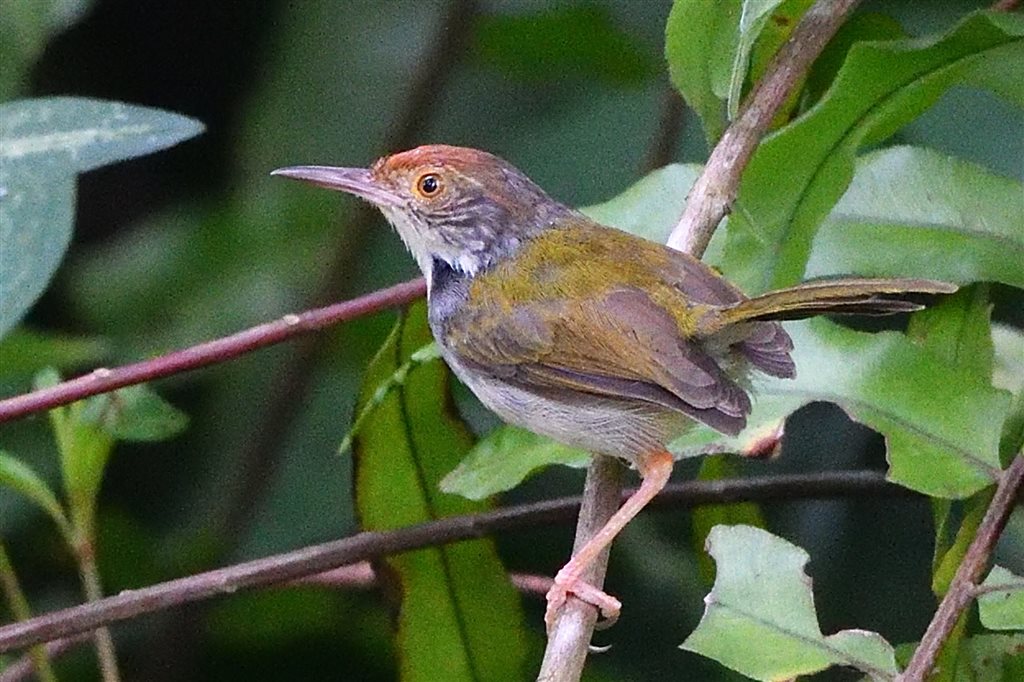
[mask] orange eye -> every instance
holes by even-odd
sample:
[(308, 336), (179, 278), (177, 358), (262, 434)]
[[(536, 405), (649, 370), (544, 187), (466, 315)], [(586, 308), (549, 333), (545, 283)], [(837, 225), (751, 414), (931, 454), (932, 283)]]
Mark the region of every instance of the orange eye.
[(419, 177), (416, 182), (416, 187), (417, 193), (426, 198), (430, 198), (435, 196), (440, 193), (442, 186), (441, 181), (438, 175), (433, 173), (427, 173)]

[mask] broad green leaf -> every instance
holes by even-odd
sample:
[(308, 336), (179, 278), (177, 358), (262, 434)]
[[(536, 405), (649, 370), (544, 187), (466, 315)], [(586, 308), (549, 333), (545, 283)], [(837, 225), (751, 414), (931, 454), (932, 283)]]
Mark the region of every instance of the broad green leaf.
[(28, 87), (28, 71), (42, 52), (48, 39), (77, 22), (85, 13), (91, 4), (90, 0), (33, 0), (18, 2), (5, 2), (0, 13), (0, 101), (9, 99)]
[(816, 234), (805, 274), (811, 277), (837, 273), (855, 273), (867, 276), (924, 276), (956, 282), (995, 281), (1024, 288), (1024, 186), (1020, 181), (998, 176), (977, 165), (923, 148), (895, 147), (870, 153), (857, 160), (855, 178)]
[(203, 127), (193, 119), (149, 108), (82, 98), (54, 97), (18, 101), (0, 104), (0, 249), (5, 255), (0, 261), (0, 337), (18, 322), (43, 291), (63, 257), (71, 238), (75, 198), (75, 174), (167, 147), (200, 133)]
[(993, 567), (981, 586), (985, 591), (978, 598), (980, 616), (982, 624), (989, 629), (998, 630), (1024, 630), (1024, 579), (999, 565)]
[(726, 104), (738, 37), (738, 23), (742, 8), (742, 0), (722, 0), (718, 2), (703, 0), (675, 0), (666, 23), (666, 56), (672, 82), (688, 104), (700, 117), (709, 146), (718, 140), (727, 125)]
[(80, 416), (81, 421), (97, 426), (116, 440), (135, 441), (157, 441), (171, 438), (181, 433), (187, 427), (188, 421), (187, 415), (165, 401), (144, 383), (90, 398), (84, 403)]
[(707, 548), (716, 561), (717, 573), (714, 587), (704, 600), (707, 606), (698, 626), (681, 647), (711, 658), (756, 680), (775, 681), (813, 673), (835, 665), (852, 666), (867, 674), (874, 680), (893, 680), (898, 672), (892, 647), (877, 633), (861, 630), (846, 630), (827, 636), (823, 635), (818, 624), (809, 578), (804, 571), (809, 558), (804, 550), (761, 529), (741, 525), (716, 527), (709, 533)]
[[(386, 559), (384, 577), (393, 576), (400, 600), (397, 649), (401, 655), (400, 667), (402, 680), (440, 680), (516, 679), (522, 675), (525, 653), (524, 631), (519, 603), (490, 539), (473, 541), (412, 552)], [(488, 505), (439, 492), (437, 482), (470, 450), (473, 438), (454, 412), (447, 395), (449, 373), (443, 363), (429, 363), (410, 373), (366, 420), (354, 443), (356, 506), (364, 529), (382, 531), (456, 514), (472, 513), (486, 509)], [(424, 304), (417, 304), (401, 320), (368, 369), (356, 410), (372, 399), (378, 387), (430, 339)]]
[(835, 402), (852, 417), (886, 436), (890, 466), (889, 478), (907, 487), (938, 497), (963, 498), (993, 483), (1000, 472), (999, 435), (1009, 407), (1009, 394), (945, 365), (940, 358), (896, 332), (865, 333), (851, 330), (821, 319), (786, 324), (793, 339), (797, 376), (794, 381), (759, 377), (753, 386), (754, 408), (745, 431), (731, 439), (700, 425), (671, 444), (670, 449), (684, 457), (710, 451), (741, 452), (778, 425), (780, 421), (804, 404), (816, 401)]
[(551, 464), (561, 464), (579, 468), (587, 466), (592, 458), (587, 452), (560, 444), (550, 439), (517, 427), (506, 425), (498, 428), (474, 446), (458, 466), (440, 481), (441, 491), (457, 494), (475, 500), (480, 500), (497, 493), (509, 490), (520, 483), (536, 470)]
[(40, 478), (32, 468), (11, 454), (0, 449), (0, 487), (7, 487), (21, 494), (35, 504), (52, 518), (61, 530), (66, 533), (68, 526), (67, 520), (61, 507), (50, 487)]
[(593, 78), (616, 85), (637, 85), (657, 72), (657, 63), (636, 38), (620, 29), (607, 9), (593, 4), (551, 8), (530, 14), (489, 14), (481, 16), (476, 22), (473, 48), (477, 58), (512, 78), (531, 82), (570, 77)]
[[(692, 525), (692, 544), (698, 560), (701, 577), (709, 584), (713, 582), (715, 573), (713, 560), (703, 551), (712, 528), (718, 526), (741, 525), (760, 528), (767, 526), (759, 505), (754, 502), (735, 502), (726, 504), (714, 504), (696, 507), (691, 511)], [(735, 460), (721, 455), (714, 455), (703, 458), (697, 478), (700, 481), (713, 481), (739, 477), (739, 472)]]
[[(948, 543), (940, 543), (937, 532), (936, 550), (933, 563), (932, 592), (940, 599), (945, 596), (953, 579), (975, 536), (992, 498), (991, 490), (979, 494), (965, 501), (963, 517), (952, 541)], [(945, 511), (942, 506), (950, 504), (948, 500), (933, 498), (933, 502), (938, 510)], [(943, 520), (948, 527), (949, 519), (948, 510)], [(948, 532), (946, 528), (940, 528), (936, 531)]]
[(15, 329), (0, 342), (0, 377), (7, 379), (14, 379), (31, 376), (44, 367), (51, 366), (62, 368), (77, 366), (98, 361), (108, 349), (103, 340), (96, 338), (67, 336), (50, 332), (37, 331), (20, 327)]
[(994, 351), (990, 315), (992, 307), (988, 300), (988, 286), (981, 284), (959, 290), (953, 295), (947, 296), (931, 307), (912, 315), (907, 331), (908, 336), (927, 348), (942, 359), (949, 367), (979, 380), (992, 382), (994, 359)]
[[(786, 43), (807, 9), (811, 6), (813, 0), (782, 0), (767, 16), (750, 49), (745, 77), (746, 84), (739, 82), (739, 89), (730, 92), (729, 109), (729, 116), (731, 120), (736, 118), (743, 88), (749, 89), (762, 78), (780, 48)], [(808, 76), (803, 76), (795, 85), (773, 120), (770, 129), (774, 129), (788, 122), (792, 117), (794, 109), (806, 99), (804, 93), (804, 82)], [(738, 74), (734, 71), (733, 75), (742, 78), (744, 74)]]
[(733, 56), (733, 62), (730, 70), (727, 97), (727, 116), (730, 121), (736, 118), (739, 107), (744, 83), (746, 79), (751, 52), (757, 40), (772, 14), (785, 0), (743, 0), (738, 25), (738, 36)]
[(855, 43), (828, 92), (815, 107), (791, 124), (763, 141), (746, 169), (729, 226), (723, 270), (746, 292), (754, 293), (795, 283), (804, 275), (817, 228), (846, 189), (854, 173), (854, 155), (862, 145), (879, 143), (932, 105), (950, 86), (983, 85), (1017, 101), (1024, 100), (1024, 79), (1020, 79), (1016, 67), (1024, 56), (1024, 17), (1015, 14), (979, 13), (969, 16), (952, 31), (938, 38)]

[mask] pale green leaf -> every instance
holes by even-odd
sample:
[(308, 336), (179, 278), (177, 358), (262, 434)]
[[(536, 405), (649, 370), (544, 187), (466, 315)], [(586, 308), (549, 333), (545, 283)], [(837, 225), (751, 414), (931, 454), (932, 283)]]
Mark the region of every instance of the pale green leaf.
[(872, 334), (850, 330), (824, 320), (787, 323), (786, 327), (793, 339), (797, 376), (793, 381), (759, 376), (753, 387), (754, 406), (746, 429), (736, 437), (727, 437), (701, 425), (669, 445), (671, 450), (684, 457), (711, 451), (742, 452), (778, 428), (781, 420), (803, 405), (817, 400), (838, 403), (852, 417), (886, 436), (891, 480), (936, 497), (963, 498), (995, 482), (1000, 470), (999, 435), (1009, 407), (1009, 395), (976, 378), (966, 377), (899, 333), (885, 332)]
[(993, 567), (981, 586), (985, 590), (978, 598), (980, 620), (985, 627), (995, 630), (1024, 630), (1024, 579), (999, 565)]
[(52, 490), (38, 475), (33, 469), (10, 453), (0, 450), (0, 487), (7, 487), (19, 493), (35, 504), (52, 518), (62, 531), (66, 532), (68, 525), (64, 512)]
[(134, 441), (157, 441), (171, 438), (181, 433), (188, 425), (188, 416), (164, 400), (144, 383), (90, 398), (84, 404), (79, 418), (82, 422), (95, 425), (117, 440)]
[(717, 571), (714, 587), (705, 599), (706, 608), (699, 625), (683, 644), (683, 648), (711, 658), (756, 680), (775, 681), (813, 673), (835, 665), (856, 667), (875, 680), (893, 680), (898, 672), (892, 647), (877, 633), (860, 630), (847, 630), (825, 637), (818, 624), (809, 578), (804, 571), (809, 558), (804, 550), (761, 529), (740, 525), (714, 527), (708, 537), (708, 551), (715, 559)]
[(838, 273), (855, 273), (866, 276), (923, 276), (955, 282), (996, 281), (1024, 288), (1024, 186), (1020, 181), (995, 175), (981, 166), (922, 148), (896, 147), (870, 153), (857, 160), (855, 177), (816, 235), (805, 274), (812, 277)]
[(0, 103), (0, 249), (5, 254), (0, 260), (0, 337), (18, 322), (43, 291), (63, 257), (71, 238), (75, 198), (75, 174), (167, 147), (200, 133), (203, 126), (193, 119), (145, 107), (75, 97), (52, 97)]
[(516, 427), (506, 425), (496, 429), (484, 439), (478, 442), (457, 467), (443, 478), (440, 483), (441, 490), (476, 500), (513, 488), (538, 469), (551, 464), (560, 464), (580, 468), (589, 464), (591, 457), (587, 452), (560, 444), (550, 439)]

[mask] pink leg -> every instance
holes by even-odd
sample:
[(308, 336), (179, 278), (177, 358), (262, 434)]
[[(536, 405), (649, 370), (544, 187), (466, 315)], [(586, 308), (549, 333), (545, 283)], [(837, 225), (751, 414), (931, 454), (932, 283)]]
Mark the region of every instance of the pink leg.
[(641, 486), (608, 521), (558, 573), (554, 579), (554, 585), (547, 594), (547, 606), (545, 621), (550, 631), (557, 614), (570, 593), (578, 598), (599, 608), (603, 617), (612, 621), (616, 620), (622, 603), (599, 589), (583, 581), (580, 576), (601, 551), (612, 542), (619, 532), (663, 489), (669, 478), (673, 465), (673, 458), (666, 450), (643, 457), (637, 463), (642, 479)]

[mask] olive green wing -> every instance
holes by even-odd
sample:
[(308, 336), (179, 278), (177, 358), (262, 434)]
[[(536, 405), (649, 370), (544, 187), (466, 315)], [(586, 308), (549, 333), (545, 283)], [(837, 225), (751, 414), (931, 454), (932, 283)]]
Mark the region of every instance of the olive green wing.
[(563, 298), (547, 296), (516, 303), (507, 314), (496, 315), (492, 306), (474, 305), (472, 296), (446, 324), (444, 344), (463, 361), (479, 370), (530, 390), (544, 389), (548, 395), (562, 391), (627, 398), (657, 404), (679, 412), (726, 433), (736, 434), (744, 425), (751, 404), (744, 390), (728, 377), (698, 343), (682, 338), (676, 319), (640, 289), (622, 285), (583, 297)]

